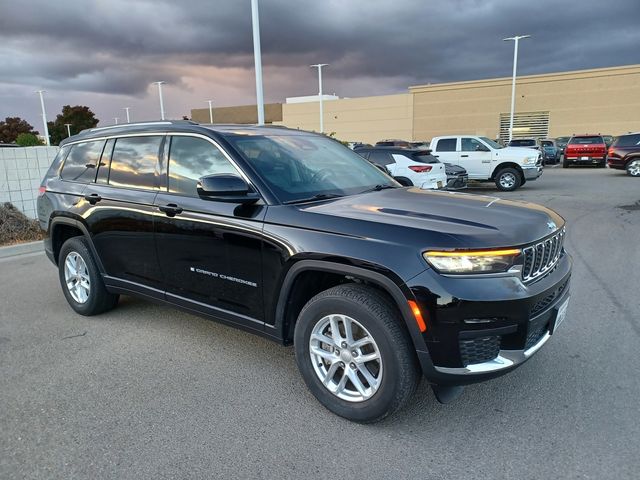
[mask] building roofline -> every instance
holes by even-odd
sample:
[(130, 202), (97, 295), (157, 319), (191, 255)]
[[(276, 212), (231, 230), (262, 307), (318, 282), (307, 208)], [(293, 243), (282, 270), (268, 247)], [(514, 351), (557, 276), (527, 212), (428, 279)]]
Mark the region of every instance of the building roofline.
[[(589, 69), (530, 75), (518, 75), (517, 80), (519, 84), (550, 82), (559, 81), (569, 79), (603, 77), (615, 75), (624, 75), (638, 73), (640, 74), (640, 64), (629, 65)], [(409, 93), (416, 93), (428, 91), (434, 91), (501, 86), (511, 84), (512, 76), (485, 79), (428, 84), (409, 86)]]

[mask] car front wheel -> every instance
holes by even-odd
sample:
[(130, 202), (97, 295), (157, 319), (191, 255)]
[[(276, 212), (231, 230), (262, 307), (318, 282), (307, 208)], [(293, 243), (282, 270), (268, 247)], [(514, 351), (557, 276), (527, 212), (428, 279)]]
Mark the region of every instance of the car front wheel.
[(498, 189), (502, 191), (514, 191), (520, 186), (522, 182), (522, 178), (520, 172), (513, 168), (504, 168), (498, 172), (495, 178), (495, 183)]
[(297, 364), (305, 382), (315, 397), (329, 410), (352, 421), (366, 423), (378, 421), (404, 406), (414, 393), (420, 379), (419, 368), (412, 343), (395, 307), (378, 291), (370, 287), (355, 284), (337, 286), (320, 293), (311, 299), (301, 311), (296, 326), (294, 339)]

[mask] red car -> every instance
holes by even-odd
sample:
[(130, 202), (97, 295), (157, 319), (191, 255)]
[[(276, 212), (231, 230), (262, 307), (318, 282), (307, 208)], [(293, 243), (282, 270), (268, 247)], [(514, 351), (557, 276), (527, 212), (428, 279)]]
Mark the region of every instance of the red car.
[(609, 149), (607, 163), (610, 168), (617, 169), (626, 170), (629, 175), (635, 177), (640, 177), (640, 132), (620, 136), (616, 139)]
[(600, 135), (574, 135), (569, 141), (565, 149), (563, 163), (563, 168), (568, 168), (571, 164), (596, 165), (599, 167), (606, 167), (606, 162), (607, 148), (604, 138)]

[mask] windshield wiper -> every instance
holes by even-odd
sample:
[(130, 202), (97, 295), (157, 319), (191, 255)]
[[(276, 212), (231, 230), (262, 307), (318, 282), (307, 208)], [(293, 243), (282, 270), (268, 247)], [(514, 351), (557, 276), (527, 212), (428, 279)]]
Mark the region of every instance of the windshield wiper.
[(365, 190), (361, 192), (358, 192), (361, 194), (375, 191), (379, 191), (384, 189), (388, 189), (393, 188), (391, 189), (397, 188), (399, 188), (395, 186), (390, 184), (378, 184), (371, 188)]
[(342, 197), (344, 195), (336, 194), (331, 194), (321, 193), (323, 194), (318, 194), (311, 197), (299, 199), (291, 200), (282, 203), (287, 205), (292, 204), (302, 203), (316, 201), (329, 199)]

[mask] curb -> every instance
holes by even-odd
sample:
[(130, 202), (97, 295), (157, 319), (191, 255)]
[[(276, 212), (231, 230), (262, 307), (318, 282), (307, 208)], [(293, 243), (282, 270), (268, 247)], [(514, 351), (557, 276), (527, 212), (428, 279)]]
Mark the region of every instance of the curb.
[(5, 258), (11, 257), (19, 255), (31, 253), (40, 252), (44, 250), (44, 245), (43, 241), (35, 241), (31, 242), (8, 246), (0, 247), (0, 259)]

